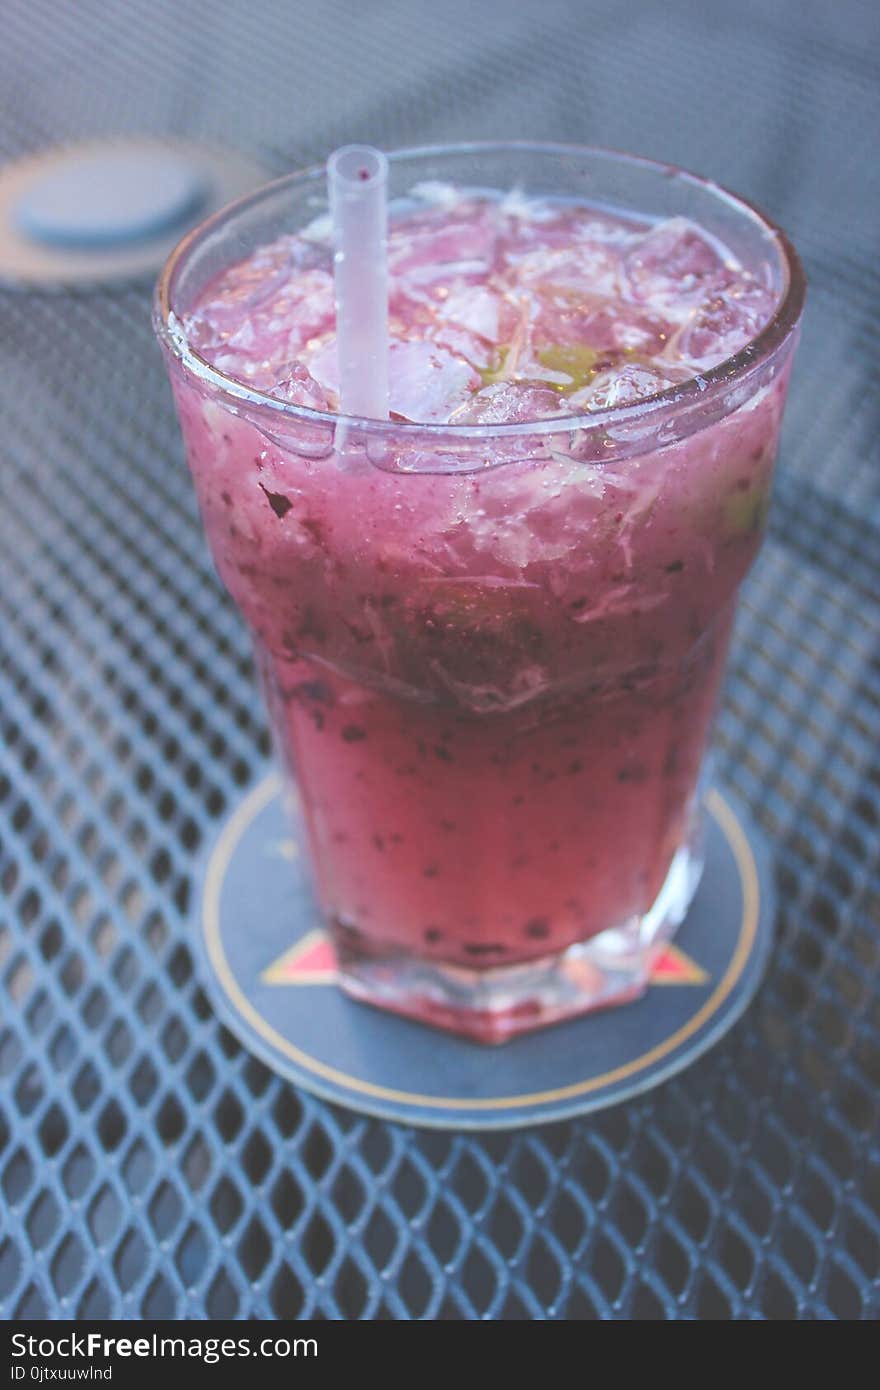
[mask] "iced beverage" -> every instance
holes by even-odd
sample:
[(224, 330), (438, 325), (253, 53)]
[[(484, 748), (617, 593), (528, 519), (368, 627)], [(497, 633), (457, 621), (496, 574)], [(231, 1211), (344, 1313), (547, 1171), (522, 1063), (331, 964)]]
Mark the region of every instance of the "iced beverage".
[[(737, 590), (760, 545), (799, 309), (797, 263), (783, 238), (753, 211), (697, 180), (633, 161), (635, 190), (625, 199), (626, 159), (582, 151), (580, 181), (559, 152), (544, 152), (560, 187), (539, 173), (541, 151), (514, 154), (483, 152), (479, 177), (464, 154), (400, 159), (389, 227), (391, 419), (385, 422), (340, 421), (332, 253), (317, 183), (277, 185), (185, 243), (160, 292), (159, 317), (192, 474), (217, 568), (252, 631), (278, 748), (294, 783), (317, 894), (337, 948), (344, 986), (357, 997), (488, 1042), (639, 994), (655, 953), (683, 918), (699, 877), (701, 768), (722, 675)], [(272, 216), (260, 214), (260, 196), (281, 203)]]

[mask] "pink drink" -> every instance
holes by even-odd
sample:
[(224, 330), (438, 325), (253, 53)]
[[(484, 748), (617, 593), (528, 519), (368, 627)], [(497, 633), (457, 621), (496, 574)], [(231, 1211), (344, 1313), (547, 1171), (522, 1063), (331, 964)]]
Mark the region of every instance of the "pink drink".
[[(336, 345), (330, 248), (321, 224), (276, 238), (211, 277), (190, 304), (181, 331), (203, 360), (252, 392), (237, 410), (176, 364), (171, 377), (208, 535), (220, 573), (254, 633), (278, 745), (296, 783), (320, 901), (334, 934), (346, 985), (357, 996), (488, 1041), (641, 992), (653, 953), (681, 920), (699, 877), (699, 773), (725, 659), (736, 593), (760, 543), (788, 374), (791, 336), (769, 370), (732, 369), (724, 400), (714, 369), (762, 332), (781, 299), (771, 263), (747, 265), (714, 235), (681, 218), (651, 222), (542, 198), (473, 196), (432, 184), (393, 216), (390, 240), (392, 426), (336, 436)], [(672, 387), (675, 391), (648, 415), (638, 404)], [(303, 411), (273, 409), (254, 392)], [(704, 408), (696, 377), (714, 405)]]

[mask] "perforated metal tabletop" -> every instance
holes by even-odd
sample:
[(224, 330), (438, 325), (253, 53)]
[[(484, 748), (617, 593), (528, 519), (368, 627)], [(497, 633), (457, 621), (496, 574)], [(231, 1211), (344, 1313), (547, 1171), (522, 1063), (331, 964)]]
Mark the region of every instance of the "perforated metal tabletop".
[(281, 172), (356, 137), (391, 146), (457, 138), (549, 137), (629, 148), (711, 174), (761, 204), (790, 231), (806, 262), (811, 296), (787, 418), (769, 538), (745, 595), (717, 738), (722, 777), (747, 801), (773, 844), (781, 908), (769, 977), (743, 1021), (697, 1065), (651, 1094), (601, 1115), (520, 1134), (468, 1137), (401, 1129), (332, 1108), (276, 1079), (219, 1025), (195, 978), (191, 951), (191, 865), (217, 820), (266, 766), (267, 738), (243, 627), (215, 579), (202, 538), (159, 355), (150, 336), (147, 287), (75, 295), (0, 293), (0, 1075), (0, 1296), (5, 1317), (645, 1318), (666, 1317), (870, 1318), (880, 1312), (880, 934), (880, 759), (880, 488), (877, 397), (878, 25), (876, 5), (632, 0), (483, 0), (214, 4), (7, 1), (2, 17), (0, 154), (7, 159), (62, 139), (134, 131), (224, 140)]

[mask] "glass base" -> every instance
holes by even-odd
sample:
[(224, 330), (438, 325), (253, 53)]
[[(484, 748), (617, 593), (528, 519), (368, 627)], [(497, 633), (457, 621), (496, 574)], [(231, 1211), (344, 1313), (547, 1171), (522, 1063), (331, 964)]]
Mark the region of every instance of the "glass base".
[(684, 918), (698, 886), (703, 866), (702, 837), (699, 833), (675, 855), (661, 891), (647, 913), (559, 951), (522, 964), (477, 970), (404, 955), (367, 956), (352, 950), (351, 942), (337, 942), (341, 986), (353, 998), (484, 1043), (498, 1044), (524, 1033), (595, 1010), (636, 1000), (647, 987), (656, 958)]

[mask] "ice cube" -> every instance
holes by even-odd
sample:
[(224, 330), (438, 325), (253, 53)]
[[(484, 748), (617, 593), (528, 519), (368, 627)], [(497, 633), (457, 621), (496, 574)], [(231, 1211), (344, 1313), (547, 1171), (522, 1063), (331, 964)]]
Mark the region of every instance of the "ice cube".
[(423, 283), (444, 279), (448, 281), (462, 275), (485, 275), (492, 269), (498, 232), (497, 216), (493, 205), (463, 203), (452, 218), (446, 210), (428, 212), (422, 216), (411, 217), (403, 224), (392, 225), (389, 232), (388, 258), (390, 273), (406, 282)]
[(498, 252), (499, 262), (514, 267), (526, 260), (526, 273), (535, 273), (540, 280), (542, 272), (541, 261), (526, 259), (537, 253), (556, 253), (556, 267), (560, 275), (578, 279), (586, 272), (596, 284), (603, 273), (613, 269), (626, 247), (637, 233), (632, 224), (598, 214), (589, 215), (583, 207), (564, 207), (539, 200), (531, 205), (528, 214), (504, 200), (500, 206), (503, 216)]
[(278, 399), (288, 403), (324, 412), (330, 408), (329, 397), (320, 384), (301, 363), (294, 363), (285, 378), (275, 382), (268, 393)]
[(411, 196), (438, 207), (449, 209), (457, 207), (461, 200), (461, 192), (454, 184), (438, 180), (425, 180), (415, 184), (411, 190)]
[(317, 215), (300, 230), (299, 236), (306, 242), (321, 245), (328, 245), (332, 242), (333, 230), (333, 221), (330, 212), (326, 212)]
[[(517, 382), (528, 381), (539, 383), (544, 386), (558, 387), (562, 391), (571, 390), (575, 379), (572, 374), (571, 370), (563, 370), (556, 368), (541, 360), (544, 355), (540, 353), (538, 361), (521, 360), (517, 368), (516, 377)], [(590, 358), (595, 361), (595, 355), (590, 352)], [(565, 366), (570, 368), (571, 364), (566, 361)]]
[(288, 272), (279, 270), (267, 274), (263, 272), (257, 274), (249, 267), (241, 271), (241, 282), (224, 283), (230, 272), (214, 286), (210, 296), (201, 302), (196, 310), (184, 317), (184, 327), (188, 340), (197, 351), (206, 352), (226, 346), (232, 336), (241, 331), (244, 325), (251, 322), (250, 314), (256, 314), (261, 305), (288, 281)]
[(227, 347), (247, 353), (254, 346), (256, 339), (256, 332), (253, 318), (246, 318), (234, 332), (230, 333), (227, 339)]
[(285, 294), (277, 297), (267, 309), (267, 328), (287, 331), (291, 358), (310, 340), (335, 328), (335, 293), (333, 275), (324, 269), (314, 268), (298, 275)]
[(573, 292), (552, 293), (541, 296), (533, 328), (533, 341), (545, 345), (584, 345), (598, 353), (616, 353), (629, 350), (649, 355), (663, 351), (672, 330), (667, 320), (633, 305), (619, 305), (578, 300)]
[(505, 381), (492, 384), (477, 392), (454, 416), (454, 423), (487, 424), (515, 423), (557, 416), (566, 412), (565, 405), (557, 391), (547, 387), (524, 382)]
[(669, 350), (701, 369), (716, 365), (742, 348), (763, 328), (772, 313), (774, 296), (771, 291), (758, 283), (739, 282), (719, 290), (703, 303), (676, 336)]
[(485, 286), (468, 287), (460, 286), (443, 299), (437, 310), (438, 316), (445, 321), (454, 323), (487, 339), (494, 344), (500, 341), (501, 322), (505, 303), (502, 296)]
[(305, 353), (305, 363), (312, 378), (320, 388), (334, 396), (338, 396), (339, 386), (338, 345), (334, 332), (312, 351)]
[(649, 355), (662, 351), (669, 336), (669, 326), (666, 320), (648, 312), (637, 313), (630, 307), (608, 305), (595, 309), (584, 325), (586, 340), (597, 347), (636, 352)]
[(484, 338), (454, 323), (445, 323), (441, 320), (427, 330), (425, 336), (471, 364), (481, 373), (489, 371), (494, 349)]
[(547, 223), (559, 219), (559, 211), (545, 201), (527, 195), (521, 185), (514, 185), (498, 204), (499, 213), (504, 217), (531, 222)]
[(686, 218), (676, 217), (657, 224), (638, 239), (625, 256), (623, 266), (625, 280), (634, 299), (681, 321), (689, 314), (694, 304), (704, 297), (707, 290), (729, 278), (731, 267), (726, 266), (719, 252), (700, 229)]
[(287, 251), (280, 248), (264, 248), (261, 253), (245, 263), (231, 266), (217, 278), (205, 307), (212, 306), (216, 309), (234, 307), (239, 313), (243, 309), (251, 309), (259, 306), (289, 280), (294, 267)]
[(227, 321), (220, 320), (212, 313), (209, 305), (205, 305), (189, 315), (185, 315), (182, 321), (182, 334), (184, 341), (189, 343), (194, 350), (206, 356), (224, 348), (230, 329)]
[(390, 408), (392, 413), (413, 421), (447, 421), (471, 396), (481, 379), (472, 366), (437, 343), (426, 341), (392, 343), (389, 356), (390, 390)]
[(691, 374), (687, 369), (677, 368), (672, 365), (662, 370), (656, 366), (627, 361), (607, 369), (596, 376), (595, 380), (580, 391), (569, 396), (567, 402), (570, 409), (600, 410), (631, 404), (663, 390), (688, 378)]
[(279, 379), (286, 365), (299, 354), (306, 343), (335, 326), (334, 280), (328, 271), (319, 267), (291, 272), (289, 256), (265, 255), (255, 258), (262, 263), (235, 267), (240, 279), (232, 279), (233, 271), (227, 271), (184, 325), (191, 344), (217, 366), (261, 388)]
[(431, 325), (424, 334), (450, 350), (453, 354), (461, 356), (481, 370), (487, 369), (494, 357), (496, 343), (509, 344), (514, 336), (521, 312), (507, 298), (486, 287), (458, 287), (437, 305)]
[(505, 258), (513, 270), (517, 285), (547, 292), (552, 287), (576, 290), (581, 300), (591, 295), (606, 296), (613, 295), (617, 290), (620, 258), (617, 248), (610, 243), (588, 242), (570, 245), (571, 230), (566, 230), (567, 244), (557, 247), (547, 246), (548, 233), (541, 229), (541, 247), (520, 253), (515, 242), (505, 247)]

